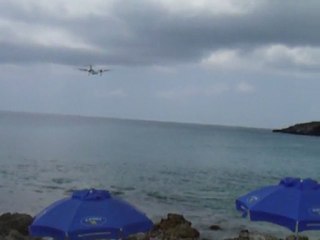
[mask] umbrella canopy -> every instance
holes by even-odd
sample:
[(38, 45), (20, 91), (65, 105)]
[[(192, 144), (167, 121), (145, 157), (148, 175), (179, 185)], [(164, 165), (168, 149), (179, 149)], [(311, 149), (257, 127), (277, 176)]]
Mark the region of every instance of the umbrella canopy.
[(251, 192), (243, 196), (239, 197), (236, 201), (236, 208), (243, 213), (243, 216), (249, 215), (250, 220), (255, 221), (264, 221), (274, 223), (285, 227), (296, 233), (307, 230), (320, 230), (320, 186), (316, 181), (311, 179), (289, 178), (283, 178), (278, 185), (268, 186)]
[(141, 232), (147, 232), (152, 228), (153, 224), (144, 214), (131, 205), (117, 198), (111, 196), (109, 192), (104, 190), (86, 189), (85, 190), (75, 191), (71, 197), (60, 200), (54, 203), (38, 214), (28, 230), (32, 236), (43, 237), (52, 237), (56, 239), (63, 239), (67, 238), (75, 240), (80, 239), (99, 239), (103, 238), (114, 239), (125, 238), (130, 235)]

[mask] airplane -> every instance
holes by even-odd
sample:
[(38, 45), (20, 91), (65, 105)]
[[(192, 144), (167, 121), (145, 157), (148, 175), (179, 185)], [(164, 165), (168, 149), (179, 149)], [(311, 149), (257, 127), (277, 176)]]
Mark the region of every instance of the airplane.
[(92, 65), (89, 65), (89, 68), (79, 68), (80, 71), (84, 71), (88, 72), (88, 75), (95, 75), (100, 74), (101, 77), (102, 75), (102, 73), (108, 71), (110, 71), (110, 69), (96, 69), (98, 70), (93, 69)]

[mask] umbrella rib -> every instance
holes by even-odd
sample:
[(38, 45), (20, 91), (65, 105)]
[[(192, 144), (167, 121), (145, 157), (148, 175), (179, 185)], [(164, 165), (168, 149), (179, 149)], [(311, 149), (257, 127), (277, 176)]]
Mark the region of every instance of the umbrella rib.
[(301, 220), (300, 216), (301, 214), (301, 210), (300, 212), (301, 208), (301, 194), (299, 194), (299, 195), (298, 210), (296, 218), (296, 225), (295, 229), (297, 234), (299, 231), (299, 221)]
[(300, 212), (301, 206), (301, 194), (299, 194), (298, 209), (296, 218), (295, 231), (295, 238), (298, 239), (299, 227), (300, 214), (301, 210)]
[(80, 201), (79, 200), (76, 208), (74, 208), (74, 211), (71, 218), (69, 219), (71, 219), (69, 224), (65, 231), (65, 235), (67, 238), (69, 234), (69, 230), (72, 224), (73, 224), (73, 220), (74, 220), (76, 213), (77, 215), (77, 210), (81, 204), (82, 202)]

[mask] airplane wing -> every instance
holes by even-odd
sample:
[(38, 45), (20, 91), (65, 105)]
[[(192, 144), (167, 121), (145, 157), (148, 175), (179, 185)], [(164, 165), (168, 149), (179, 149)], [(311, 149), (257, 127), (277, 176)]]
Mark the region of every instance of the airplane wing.
[(77, 68), (81, 71), (90, 71), (88, 69), (82, 68)]
[(100, 72), (104, 72), (109, 71), (112, 69), (101, 69)]

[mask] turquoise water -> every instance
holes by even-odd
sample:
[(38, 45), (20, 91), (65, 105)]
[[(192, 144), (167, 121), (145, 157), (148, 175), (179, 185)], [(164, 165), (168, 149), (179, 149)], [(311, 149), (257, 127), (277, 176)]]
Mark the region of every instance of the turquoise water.
[[(234, 200), (239, 196), (255, 188), (270, 184), (277, 184), (280, 179), (287, 176), (310, 177), (319, 180), (320, 160), (320, 138), (272, 133), (271, 130), (203, 125), (121, 120), (94, 118), (17, 114), (0, 112), (0, 190), (1, 200), (0, 211), (23, 212), (35, 214), (54, 201), (66, 196), (74, 189), (89, 188), (93, 187), (108, 189), (114, 194), (134, 204), (155, 221), (165, 216), (169, 211), (184, 214), (199, 229), (204, 237), (231, 237), (243, 227), (266, 231), (278, 234), (288, 234), (286, 230), (273, 225), (255, 224), (242, 219), (234, 208)], [(218, 233), (207, 231), (210, 224), (219, 224), (225, 229)]]

